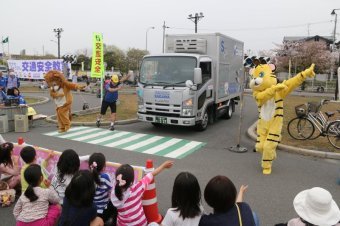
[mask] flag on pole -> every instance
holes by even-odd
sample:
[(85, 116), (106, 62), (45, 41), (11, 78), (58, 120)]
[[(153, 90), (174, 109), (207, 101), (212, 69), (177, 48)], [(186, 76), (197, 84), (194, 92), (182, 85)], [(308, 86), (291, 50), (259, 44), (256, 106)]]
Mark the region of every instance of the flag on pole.
[(9, 42), (9, 37), (8, 37), (4, 39), (2, 41), (3, 45), (4, 44)]
[(103, 43), (102, 34), (98, 33), (93, 33), (93, 52), (92, 56), (91, 73), (91, 77), (96, 78), (102, 78), (104, 72), (103, 55)]

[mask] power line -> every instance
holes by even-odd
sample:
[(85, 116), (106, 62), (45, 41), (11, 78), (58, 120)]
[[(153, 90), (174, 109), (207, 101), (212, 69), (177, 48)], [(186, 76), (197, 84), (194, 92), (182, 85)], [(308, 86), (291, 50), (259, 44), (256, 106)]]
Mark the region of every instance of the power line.
[[(332, 21), (333, 20), (328, 20), (326, 21), (322, 21), (311, 23), (300, 24), (294, 25), (279, 26), (271, 27), (254, 27), (246, 28), (228, 29), (201, 29), (199, 30), (213, 31), (217, 31), (215, 30), (222, 31), (248, 31), (265, 30), (269, 30), (286, 29), (291, 28), (304, 27), (312, 25), (320, 24), (331, 23)], [(193, 30), (189, 28), (176, 27), (171, 27), (171, 29), (182, 30)]]

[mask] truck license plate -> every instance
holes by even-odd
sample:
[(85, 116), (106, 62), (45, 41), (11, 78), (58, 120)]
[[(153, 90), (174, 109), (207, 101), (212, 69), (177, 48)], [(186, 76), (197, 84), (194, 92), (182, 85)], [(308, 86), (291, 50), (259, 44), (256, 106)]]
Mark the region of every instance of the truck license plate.
[(156, 117), (155, 119), (156, 123), (166, 124), (167, 122), (167, 118), (165, 117)]

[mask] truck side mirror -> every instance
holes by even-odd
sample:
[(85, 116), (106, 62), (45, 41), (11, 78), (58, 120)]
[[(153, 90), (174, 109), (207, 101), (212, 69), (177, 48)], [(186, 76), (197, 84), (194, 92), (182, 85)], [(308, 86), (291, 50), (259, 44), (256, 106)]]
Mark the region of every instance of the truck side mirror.
[(202, 73), (201, 68), (194, 68), (194, 84), (202, 84)]

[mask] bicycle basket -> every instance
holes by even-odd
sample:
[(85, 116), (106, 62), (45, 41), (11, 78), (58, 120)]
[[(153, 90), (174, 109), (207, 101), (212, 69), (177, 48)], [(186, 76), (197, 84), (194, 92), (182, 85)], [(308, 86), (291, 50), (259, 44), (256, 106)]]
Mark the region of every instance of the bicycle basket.
[(297, 105), (295, 108), (295, 112), (298, 118), (299, 117), (303, 117), (307, 115), (307, 113), (308, 109), (306, 104), (300, 104), (302, 105)]
[(321, 106), (320, 103), (316, 102), (309, 102), (307, 103), (308, 107), (308, 112), (316, 113), (319, 112)]

